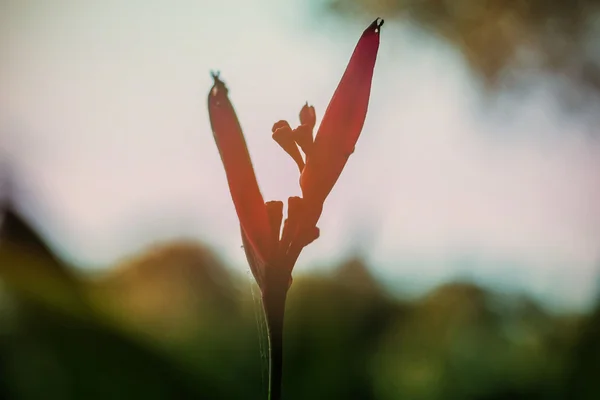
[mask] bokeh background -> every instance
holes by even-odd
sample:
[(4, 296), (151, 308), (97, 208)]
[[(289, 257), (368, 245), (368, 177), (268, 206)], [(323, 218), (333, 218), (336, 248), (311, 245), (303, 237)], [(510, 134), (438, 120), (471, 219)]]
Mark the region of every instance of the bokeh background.
[(220, 70), (244, 129), (264, 198), (282, 199), (299, 194), (297, 167), (270, 137), (271, 124), (282, 118), (293, 123), (306, 100), (322, 115), (363, 29), (377, 16), (385, 18), (368, 117), (356, 150), (324, 208), (320, 239), (305, 249), (295, 269), (286, 322), (284, 397), (291, 399), (596, 399), (600, 394), (600, 265), (600, 138), (597, 134), (600, 86), (599, 1), (435, 0), (190, 1), (0, 0), (0, 195), (4, 214), (0, 239), (0, 399), (250, 399), (266, 397), (267, 375), (266, 343), (257, 292), (246, 265), (235, 214), (208, 120), (205, 97), (211, 85), (210, 70)]

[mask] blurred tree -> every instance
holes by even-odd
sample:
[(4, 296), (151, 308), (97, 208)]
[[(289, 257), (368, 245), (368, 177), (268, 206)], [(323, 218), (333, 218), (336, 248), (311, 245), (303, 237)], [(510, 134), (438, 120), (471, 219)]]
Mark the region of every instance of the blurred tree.
[(173, 399), (222, 398), (223, 390), (219, 390), (212, 381), (194, 376), (176, 367), (168, 358), (125, 336), (96, 320), (90, 319), (84, 320), (50, 310), (41, 303), (18, 297), (18, 320), (11, 330), (0, 337), (1, 367), (10, 394), (2, 398), (20, 400), (69, 400), (88, 399), (92, 400), (119, 399)]
[[(62, 296), (22, 295), (24, 291), (9, 290), (16, 295), (0, 300), (0, 384), (0, 398), (17, 399), (141, 398), (152, 399), (220, 398), (224, 399), (261, 398), (267, 381), (261, 379), (261, 367), (267, 367), (259, 352), (261, 332), (257, 327), (249, 290), (236, 290), (236, 281), (210, 251), (194, 243), (176, 243), (152, 249), (144, 255), (130, 260), (97, 281), (76, 280), (76, 290), (43, 267), (50, 260), (7, 247), (0, 248), (0, 255), (10, 253), (19, 269), (30, 270), (28, 262), (34, 261), (38, 280), (47, 281)], [(553, 317), (528, 298), (496, 294), (470, 284), (458, 283), (445, 285), (421, 299), (408, 303), (387, 295), (361, 258), (352, 258), (327, 275), (298, 277), (290, 294), (287, 330), (285, 394), (290, 400), (343, 398), (362, 399), (431, 399), (454, 398), (479, 400), (508, 399), (562, 399), (564, 378), (569, 376), (564, 356), (576, 339), (577, 317)], [(593, 372), (587, 369), (594, 357), (583, 356), (575, 386), (595, 388)], [(83, 293), (93, 307), (77, 307), (79, 297), (72, 293)], [(49, 285), (35, 286), (30, 291), (46, 291)], [(592, 347), (584, 347), (576, 354), (583, 354)]]
[(376, 352), (379, 341), (393, 321), (400, 321), (406, 312), (404, 304), (388, 297), (372, 276), (366, 265), (359, 259), (351, 259), (338, 267), (332, 275), (297, 278), (290, 291), (287, 310), (286, 334), (284, 393), (287, 399), (376, 399), (371, 372), (371, 358)]
[[(22, 214), (20, 210), (20, 205), (17, 199), (15, 175), (8, 162), (0, 159), (0, 250), (4, 249), (6, 253), (10, 253), (17, 257), (17, 251), (21, 254), (44, 261), (46, 268), (51, 268), (53, 273), (60, 275), (64, 281), (72, 281), (73, 278), (63, 262), (59, 259)], [(26, 274), (26, 271), (15, 271), (15, 264), (6, 262), (0, 262), (0, 278), (3, 274), (12, 276), (14, 272)]]
[(117, 266), (106, 275), (91, 284), (90, 290), (95, 304), (101, 312), (131, 334), (168, 353), (183, 368), (191, 371), (201, 379), (213, 382), (217, 387), (228, 388), (221, 396), (228, 398), (241, 398), (250, 391), (260, 392), (261, 375), (259, 341), (255, 326), (254, 310), (245, 309), (242, 297), (250, 290), (247, 285), (244, 292), (236, 289), (237, 281), (230, 275), (230, 271), (205, 247), (196, 243), (181, 242), (157, 246)]
[(508, 85), (515, 88), (524, 82), (510, 79), (516, 77), (510, 73), (517, 71), (537, 73), (541, 70), (554, 74), (557, 81), (565, 78), (576, 87), (573, 93), (584, 95), (600, 91), (600, 47), (596, 39), (600, 33), (598, 19), (600, 8), (600, 0), (379, 0), (325, 0), (324, 5), (329, 11), (343, 15), (356, 17), (365, 14), (383, 16), (387, 22), (402, 21), (411, 23), (441, 38), (462, 52), (472, 69), (489, 88), (500, 88)]
[(33, 252), (51, 261), (55, 265), (61, 264), (58, 259), (46, 244), (21, 217), (12, 205), (8, 202), (2, 210), (3, 218), (0, 228), (0, 243), (6, 243), (23, 248), (24, 251)]
[(199, 398), (202, 392), (210, 398), (220, 397), (223, 393), (216, 390), (212, 381), (195, 376), (193, 382), (190, 375), (177, 370), (168, 358), (159, 355), (125, 336), (98, 316), (89, 302), (87, 284), (74, 275), (63, 265), (39, 236), (11, 207), (7, 207), (0, 236), (0, 291), (2, 306), (0, 314), (0, 398), (7, 399), (128, 399), (132, 398), (161, 399), (173, 398), (190, 399)]
[(600, 370), (600, 296), (599, 294), (595, 309), (590, 318), (583, 324), (578, 339), (573, 347), (568, 370), (567, 382), (564, 392), (565, 397), (573, 399), (590, 400), (599, 398), (600, 389), (600, 383), (597, 378)]
[(2, 218), (0, 225), (0, 279), (5, 285), (5, 289), (17, 293), (21, 296), (38, 300), (49, 307), (80, 316), (85, 316), (90, 312), (86, 297), (82, 292), (77, 278), (67, 266), (58, 259), (42, 239), (20, 215), (8, 198), (0, 207), (0, 214)]
[(98, 299), (95, 303), (119, 321), (147, 335), (166, 342), (182, 340), (194, 335), (196, 331), (207, 329), (206, 323), (214, 323), (213, 316), (241, 313), (238, 306), (240, 293), (234, 291), (233, 279), (226, 268), (207, 248), (195, 243), (180, 242), (157, 246), (138, 256), (130, 259), (114, 267), (103, 276), (93, 282), (91, 289)]
[[(406, 323), (400, 323), (390, 330), (385, 340), (381, 342), (377, 357), (375, 378), (378, 383), (378, 395), (383, 399), (409, 398), (419, 400), (454, 398), (467, 399), (505, 398), (503, 393), (519, 398), (531, 398), (560, 399), (554, 395), (561, 386), (565, 353), (564, 346), (554, 348), (554, 342), (547, 339), (550, 332), (546, 330), (553, 319), (540, 310), (537, 319), (543, 323), (528, 323), (529, 309), (471, 284), (454, 283), (442, 286), (414, 306)], [(511, 307), (514, 312), (506, 312)]]

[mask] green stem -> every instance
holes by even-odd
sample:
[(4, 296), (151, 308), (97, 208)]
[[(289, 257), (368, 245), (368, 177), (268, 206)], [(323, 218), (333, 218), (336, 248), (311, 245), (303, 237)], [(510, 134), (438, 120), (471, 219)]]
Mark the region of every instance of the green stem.
[(283, 352), (283, 326), (287, 287), (278, 285), (271, 290), (267, 290), (263, 295), (263, 305), (265, 313), (268, 331), (269, 347), (269, 400), (281, 400), (282, 382)]

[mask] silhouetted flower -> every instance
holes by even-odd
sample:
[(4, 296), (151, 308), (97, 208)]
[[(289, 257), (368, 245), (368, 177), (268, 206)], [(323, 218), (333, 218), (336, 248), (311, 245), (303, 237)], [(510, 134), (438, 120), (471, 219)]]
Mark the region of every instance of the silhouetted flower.
[(269, 269), (283, 269), (289, 275), (302, 248), (317, 238), (319, 234), (316, 224), (321, 214), (324, 201), (334, 186), (355, 146), (366, 118), (374, 68), (379, 45), (379, 35), (383, 20), (378, 18), (363, 33), (351, 57), (345, 72), (328, 106), (314, 140), (313, 133), (316, 123), (315, 108), (305, 103), (300, 112), (300, 125), (293, 130), (287, 121), (278, 121), (272, 128), (273, 138), (293, 158), (301, 173), (300, 183), (303, 196), (289, 198), (288, 216), (280, 236), (283, 211), (283, 203), (279, 201), (265, 203), (259, 189), (240, 124), (228, 96), (228, 90), (217, 74), (213, 74), (214, 82), (208, 97), (209, 114), (214, 137), (224, 165), (232, 198), (240, 221), (244, 248), (253, 273), (262, 291), (269, 280)]
[(287, 291), (291, 282), (291, 272), (302, 249), (320, 236), (316, 224), (321, 214), (324, 202), (340, 175), (360, 135), (366, 116), (374, 67), (379, 45), (379, 35), (383, 20), (378, 18), (363, 33), (354, 51), (343, 76), (328, 106), (313, 142), (313, 133), (316, 123), (316, 115), (314, 107), (305, 104), (299, 113), (300, 125), (293, 130), (287, 121), (278, 121), (272, 128), (273, 138), (294, 160), (301, 174), (300, 181), (303, 197), (289, 197), (288, 202), (288, 216), (281, 229), (283, 217), (283, 202), (277, 201), (265, 202), (259, 189), (240, 124), (228, 96), (228, 91), (218, 74), (213, 74), (214, 84), (208, 95), (208, 107), (212, 130), (225, 169), (230, 191), (240, 223), (244, 249), (253, 274), (261, 290), (269, 331), (271, 362), (271, 399), (280, 399), (282, 336), (283, 316)]
[[(302, 215), (301, 224), (296, 227), (290, 250), (292, 255), (298, 253), (302, 246), (314, 239), (318, 232), (316, 225), (321, 214), (324, 202), (340, 175), (349, 157), (353, 152), (363, 127), (367, 112), (372, 80), (379, 44), (380, 29), (383, 24), (383, 19), (377, 19), (364, 31), (352, 55), (345, 72), (328, 106), (313, 143), (313, 132), (316, 122), (315, 108), (305, 103), (299, 114), (300, 124), (294, 131), (286, 121), (279, 121), (273, 127), (273, 137), (296, 162), (301, 172), (300, 184), (303, 196), (300, 207)], [(306, 161), (299, 155), (298, 146), (304, 152)]]

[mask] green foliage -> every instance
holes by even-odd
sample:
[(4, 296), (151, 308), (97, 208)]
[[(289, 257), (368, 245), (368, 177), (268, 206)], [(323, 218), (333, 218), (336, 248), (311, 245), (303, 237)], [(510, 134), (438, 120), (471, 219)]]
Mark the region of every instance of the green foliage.
[[(266, 360), (261, 353), (261, 329), (256, 320), (257, 305), (248, 284), (221, 264), (209, 250), (195, 244), (183, 243), (160, 248), (124, 264), (99, 279), (84, 280), (41, 253), (30, 253), (6, 245), (0, 248), (0, 277), (4, 283), (0, 312), (0, 398), (15, 399), (243, 399), (266, 398)], [(497, 293), (466, 283), (448, 283), (418, 300), (408, 302), (391, 296), (377, 283), (362, 260), (352, 258), (328, 275), (296, 277), (289, 295), (285, 329), (284, 392), (285, 399), (478, 399), (593, 399), (599, 394), (594, 374), (600, 364), (598, 353), (598, 314), (593, 317), (551, 315), (526, 298)]]

